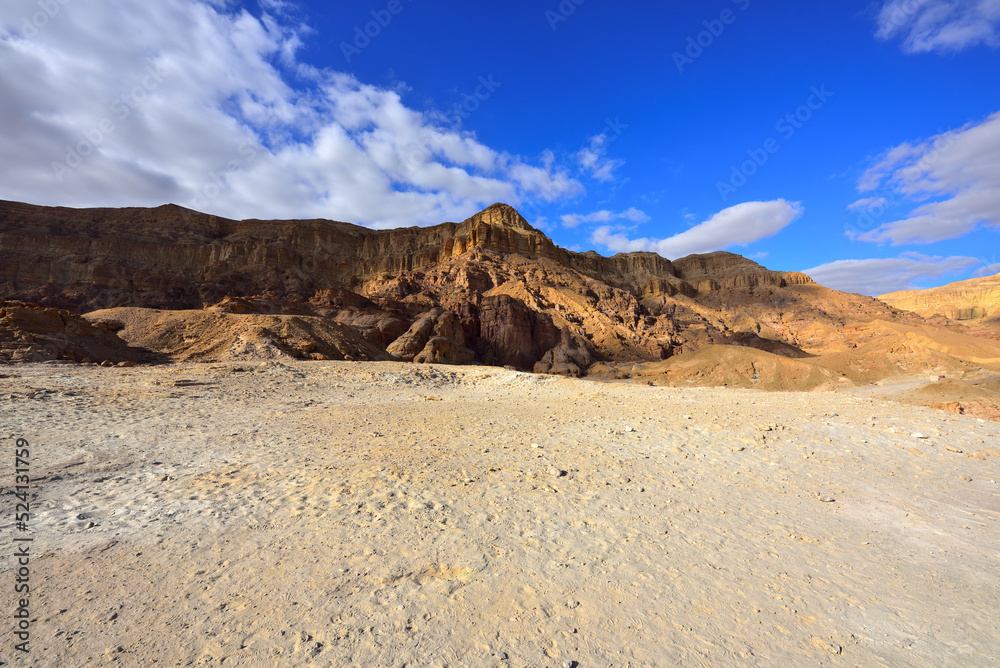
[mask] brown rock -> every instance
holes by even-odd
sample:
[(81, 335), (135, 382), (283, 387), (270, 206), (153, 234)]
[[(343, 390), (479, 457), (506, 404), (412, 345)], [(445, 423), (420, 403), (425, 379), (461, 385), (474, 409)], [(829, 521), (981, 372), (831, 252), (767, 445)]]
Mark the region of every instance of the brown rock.
[(131, 348), (114, 333), (114, 327), (93, 324), (75, 315), (65, 311), (17, 302), (0, 302), (0, 361), (33, 362), (60, 360), (75, 362), (90, 362), (96, 360), (107, 367), (116, 364), (133, 364), (143, 361), (152, 361), (153, 357), (148, 351)]

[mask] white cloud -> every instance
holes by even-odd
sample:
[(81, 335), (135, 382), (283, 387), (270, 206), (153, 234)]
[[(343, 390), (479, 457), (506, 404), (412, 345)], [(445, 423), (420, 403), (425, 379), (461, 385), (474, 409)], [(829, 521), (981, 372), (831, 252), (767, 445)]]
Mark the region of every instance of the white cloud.
[(944, 133), (914, 144), (905, 143), (886, 152), (859, 180), (859, 191), (867, 192), (883, 185), (916, 202), (925, 202), (910, 212), (906, 218), (888, 222), (864, 233), (850, 232), (851, 237), (859, 240), (897, 245), (911, 243), (929, 243), (963, 236), (982, 226), (1000, 229), (1000, 111), (979, 123), (971, 123), (959, 129)]
[(263, 6), (276, 14), (257, 18), (223, 0), (170, 0), (108, 3), (97, 0), (72, 0), (44, 21), (34, 21), (41, 5), (31, 0), (8, 0), (0, 5), (0, 126), (0, 198), (74, 206), (146, 206), (172, 202), (232, 217), (327, 217), (380, 227), (459, 220), (497, 200), (517, 205), (526, 199), (554, 201), (583, 194), (583, 186), (543, 155), (540, 166), (482, 144), (471, 134), (437, 125), (440, 114), (407, 108), (397, 91), (367, 85), (346, 74), (318, 70), (296, 59), (307, 29), (286, 17), (291, 3), (269, 0)]
[(958, 256), (946, 257), (934, 257), (913, 253), (905, 253), (898, 257), (855, 260), (840, 260), (805, 270), (818, 284), (837, 290), (874, 296), (904, 290), (915, 289), (917, 281), (939, 278), (946, 275), (964, 271), (981, 262), (975, 258)]
[(1000, 45), (1000, 0), (886, 0), (877, 17), (878, 28), (876, 34), (879, 39), (887, 40), (902, 36), (902, 48), (906, 53), (937, 52), (955, 52), (981, 44), (993, 47)]
[(609, 141), (607, 135), (602, 133), (591, 138), (588, 145), (581, 149), (576, 155), (579, 166), (593, 178), (602, 182), (609, 182), (615, 180), (614, 170), (623, 165), (623, 160), (610, 159), (606, 157)]
[(739, 245), (744, 246), (775, 235), (803, 213), (801, 205), (780, 199), (766, 202), (747, 202), (725, 209), (706, 221), (686, 231), (662, 240), (644, 238), (632, 239), (616, 233), (608, 226), (599, 227), (593, 233), (591, 240), (611, 250), (621, 252), (650, 251), (672, 259), (691, 254), (712, 252)]
[(584, 223), (609, 223), (616, 220), (626, 220), (636, 223), (644, 223), (649, 221), (650, 217), (642, 211), (634, 207), (622, 212), (613, 212), (608, 210), (604, 210), (585, 215), (575, 214), (568, 214), (561, 216), (561, 221), (564, 227), (569, 228), (574, 228)]
[(1000, 263), (993, 263), (984, 266), (972, 274), (975, 278), (992, 276), (1000, 274)]
[(846, 207), (847, 210), (868, 209), (884, 206), (888, 200), (883, 197), (866, 197), (856, 201)]

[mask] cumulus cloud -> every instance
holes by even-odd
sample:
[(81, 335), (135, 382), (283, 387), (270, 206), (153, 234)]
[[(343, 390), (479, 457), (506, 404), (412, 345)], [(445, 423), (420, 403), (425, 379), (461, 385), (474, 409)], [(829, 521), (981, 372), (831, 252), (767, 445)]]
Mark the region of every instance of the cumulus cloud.
[(916, 289), (918, 282), (964, 271), (981, 262), (975, 258), (959, 256), (945, 257), (935, 257), (914, 253), (905, 253), (896, 258), (854, 259), (836, 261), (805, 270), (818, 284), (837, 290), (874, 296), (903, 290)]
[(764, 202), (746, 202), (726, 209), (686, 231), (665, 239), (655, 239), (643, 238), (631, 239), (607, 226), (603, 226), (594, 230), (591, 240), (611, 250), (621, 252), (650, 251), (672, 259), (691, 254), (712, 252), (736, 246), (743, 246), (774, 236), (802, 214), (804, 210), (799, 203), (790, 203), (783, 199)]
[(574, 228), (584, 223), (608, 223), (618, 220), (627, 220), (634, 223), (644, 223), (649, 221), (650, 217), (642, 211), (634, 207), (622, 212), (613, 212), (608, 210), (604, 210), (585, 215), (575, 214), (568, 214), (561, 216), (561, 221), (564, 227), (569, 228)]
[(31, 0), (11, 0), (0, 4), (0, 151), (0, 198), (69, 206), (152, 205), (172, 202), (230, 217), (328, 217), (380, 227), (459, 220), (497, 200), (516, 205), (527, 199), (554, 201), (583, 194), (582, 185), (543, 156), (539, 165), (480, 143), (473, 134), (441, 126), (441, 114), (408, 108), (397, 91), (366, 84), (347, 74), (315, 69), (296, 58), (307, 29), (288, 17), (290, 2), (267, 0), (260, 18), (221, 0), (168, 0), (114, 3), (88, 0), (52, 4), (55, 14), (39, 14), (39, 4)]
[(914, 143), (907, 142), (888, 151), (875, 161), (859, 180), (859, 191), (866, 192), (881, 187), (889, 189), (915, 202), (923, 202), (903, 219), (891, 221), (864, 232), (851, 231), (849, 235), (858, 240), (897, 245), (912, 243), (929, 243), (963, 236), (981, 227), (1000, 229), (1000, 111), (982, 121)]
[(615, 181), (614, 170), (623, 165), (623, 160), (610, 159), (606, 157), (607, 152), (610, 141), (607, 134), (602, 133), (591, 138), (588, 144), (577, 153), (576, 157), (581, 168), (593, 178), (601, 182)]
[(908, 53), (935, 52), (955, 52), (981, 44), (993, 47), (1000, 45), (1000, 2), (996, 0), (886, 0), (878, 13), (876, 36), (883, 41), (901, 37), (903, 50)]

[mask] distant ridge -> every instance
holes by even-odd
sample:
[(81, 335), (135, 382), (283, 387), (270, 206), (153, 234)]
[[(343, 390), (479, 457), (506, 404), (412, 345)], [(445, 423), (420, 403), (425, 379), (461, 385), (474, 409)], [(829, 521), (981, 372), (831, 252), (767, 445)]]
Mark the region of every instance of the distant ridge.
[(925, 317), (942, 316), (951, 320), (971, 324), (989, 321), (1000, 322), (1000, 274), (992, 276), (972, 279), (953, 283), (940, 287), (923, 290), (901, 291), (880, 296), (879, 299), (896, 308), (913, 312)]

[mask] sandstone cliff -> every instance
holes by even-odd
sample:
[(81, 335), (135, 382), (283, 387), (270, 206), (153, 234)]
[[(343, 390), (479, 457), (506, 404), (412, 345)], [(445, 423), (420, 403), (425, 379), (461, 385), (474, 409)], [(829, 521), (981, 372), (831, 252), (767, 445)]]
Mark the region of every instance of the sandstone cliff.
[(940, 315), (954, 321), (959, 321), (965, 324), (976, 324), (992, 321), (1000, 325), (1000, 273), (993, 276), (962, 281), (933, 289), (896, 292), (880, 296), (879, 299), (896, 308), (917, 313), (925, 317)]

